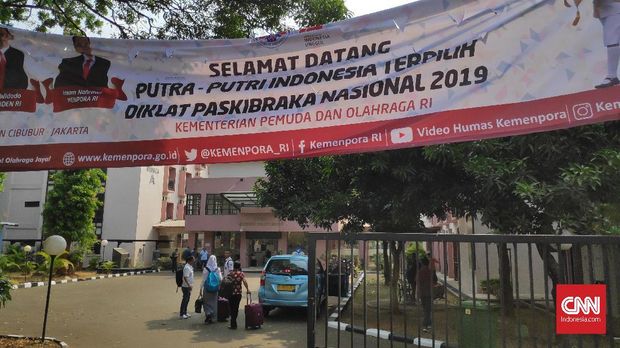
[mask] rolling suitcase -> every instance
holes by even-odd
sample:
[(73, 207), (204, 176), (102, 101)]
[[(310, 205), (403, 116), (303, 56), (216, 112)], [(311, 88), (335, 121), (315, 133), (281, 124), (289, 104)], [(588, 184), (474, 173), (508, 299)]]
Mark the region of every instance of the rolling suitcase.
[(221, 297), (218, 298), (217, 311), (217, 320), (221, 322), (227, 321), (230, 315), (230, 307), (228, 299)]
[(252, 303), (251, 294), (248, 294), (247, 303), (244, 310), (245, 314), (245, 329), (252, 328), (260, 328), (264, 322), (262, 305), (259, 303)]

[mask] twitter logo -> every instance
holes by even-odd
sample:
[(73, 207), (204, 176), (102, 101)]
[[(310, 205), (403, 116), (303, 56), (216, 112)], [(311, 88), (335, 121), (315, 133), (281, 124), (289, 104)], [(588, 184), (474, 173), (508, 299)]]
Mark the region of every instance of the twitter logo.
[(189, 160), (190, 162), (195, 160), (197, 156), (197, 149), (194, 148), (189, 151), (184, 151), (188, 162)]

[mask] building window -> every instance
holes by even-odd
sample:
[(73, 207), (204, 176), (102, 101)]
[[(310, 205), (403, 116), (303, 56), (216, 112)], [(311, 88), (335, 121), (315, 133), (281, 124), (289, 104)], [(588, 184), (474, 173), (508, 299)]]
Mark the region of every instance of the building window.
[(173, 220), (174, 218), (174, 204), (172, 203), (167, 203), (166, 206), (166, 220)]
[(35, 207), (39, 207), (40, 205), (40, 201), (27, 201), (24, 203), (24, 207), (28, 208)]
[(201, 195), (202, 194), (188, 194), (186, 197), (185, 215), (200, 215)]
[(232, 204), (227, 200), (218, 194), (206, 194), (206, 202), (205, 215), (235, 215), (239, 214), (239, 209)]
[(176, 168), (172, 167), (169, 167), (168, 170), (169, 175), (168, 178), (168, 190), (171, 191), (175, 191), (176, 181)]

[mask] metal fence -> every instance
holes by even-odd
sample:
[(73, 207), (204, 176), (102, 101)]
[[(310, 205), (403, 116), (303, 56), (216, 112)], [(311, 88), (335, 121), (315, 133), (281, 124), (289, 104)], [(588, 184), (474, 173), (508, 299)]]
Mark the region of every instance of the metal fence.
[[(309, 233), (308, 243), (310, 276), (309, 281), (307, 340), (308, 347), (492, 347), (620, 347), (620, 306), (620, 237), (606, 236), (508, 235), (419, 234), (409, 233), (362, 233), (344, 238), (335, 233)], [(555, 289), (557, 284), (606, 284), (606, 335), (556, 335)], [(430, 303), (422, 306), (420, 292), (431, 295)], [(430, 271), (436, 278), (424, 282), (419, 276)], [(424, 308), (430, 308), (431, 324), (425, 323)], [(423, 257), (430, 261), (428, 269), (421, 269)], [(349, 260), (355, 266), (349, 271), (343, 259)], [(386, 283), (385, 274), (391, 274), (393, 281)], [(391, 270), (385, 270), (384, 257)], [(323, 301), (322, 291), (330, 295)], [(384, 243), (388, 245), (386, 253), (383, 247)], [(430, 289), (419, 288), (428, 285)]]

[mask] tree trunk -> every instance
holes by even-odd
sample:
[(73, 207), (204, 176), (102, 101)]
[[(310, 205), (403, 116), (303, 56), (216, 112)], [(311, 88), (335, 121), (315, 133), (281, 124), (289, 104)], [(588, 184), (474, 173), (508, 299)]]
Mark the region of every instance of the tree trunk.
[(391, 309), (393, 313), (400, 313), (400, 309), (398, 301), (398, 282), (400, 278), (400, 272), (401, 256), (403, 248), (403, 242), (390, 241), (390, 249), (392, 257), (392, 267), (390, 291), (390, 297)]
[(388, 242), (386, 241), (382, 241), (383, 255), (383, 260), (384, 270), (383, 270), (385, 285), (390, 285), (391, 273), (391, 266), (389, 261), (388, 246)]
[[(559, 281), (560, 277), (559, 263), (553, 256), (548, 245), (545, 251), (545, 244), (535, 244), (539, 254), (543, 261), (547, 263), (547, 271), (548, 275), (551, 279), (552, 283), (552, 287), (551, 292), (553, 303), (553, 308), (555, 308), (556, 292), (556, 287)], [(544, 281), (547, 281), (546, 277)]]
[(500, 301), (504, 315), (511, 316), (514, 314), (514, 301), (511, 280), (511, 267), (510, 260), (508, 256), (508, 249), (506, 243), (499, 243), (498, 246), (499, 266), (500, 288)]

